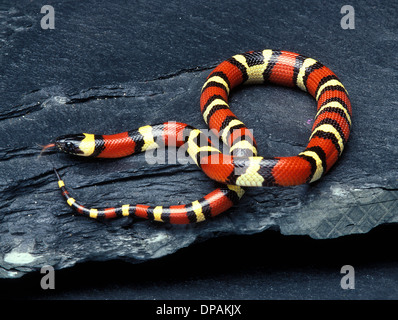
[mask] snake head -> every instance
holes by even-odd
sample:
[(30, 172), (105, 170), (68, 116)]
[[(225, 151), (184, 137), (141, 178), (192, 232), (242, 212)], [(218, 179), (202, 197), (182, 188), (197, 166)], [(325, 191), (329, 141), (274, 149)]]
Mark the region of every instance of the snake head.
[(61, 151), (69, 154), (76, 155), (83, 155), (84, 151), (80, 148), (82, 143), (82, 141), (87, 137), (83, 134), (72, 134), (68, 135), (64, 135), (57, 138), (56, 138), (55, 142), (55, 146)]

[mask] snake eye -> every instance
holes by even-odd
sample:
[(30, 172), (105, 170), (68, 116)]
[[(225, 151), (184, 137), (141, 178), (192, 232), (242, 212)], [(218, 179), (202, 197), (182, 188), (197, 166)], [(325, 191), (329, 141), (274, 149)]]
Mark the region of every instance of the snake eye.
[(72, 151), (74, 148), (74, 146), (72, 142), (68, 141), (66, 142), (65, 143), (65, 147), (64, 147), (66, 151)]

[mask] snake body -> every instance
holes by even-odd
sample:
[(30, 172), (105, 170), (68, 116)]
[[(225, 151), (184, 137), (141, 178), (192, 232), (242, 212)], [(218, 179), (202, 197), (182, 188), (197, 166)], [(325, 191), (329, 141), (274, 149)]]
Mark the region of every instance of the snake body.
[[(208, 76), (201, 92), (200, 107), (204, 120), (210, 129), (217, 132), (222, 141), (231, 149), (229, 154), (223, 154), (202, 131), (183, 123), (175, 122), (167, 122), (156, 125), (147, 125), (131, 131), (112, 135), (78, 134), (59, 137), (54, 144), (59, 150), (76, 155), (101, 158), (118, 158), (156, 148), (161, 144), (186, 147), (189, 155), (208, 177), (223, 185), (199, 200), (184, 205), (166, 206), (130, 205), (101, 209), (87, 208), (74, 199), (67, 190), (63, 181), (55, 169), (59, 186), (68, 204), (79, 213), (94, 218), (111, 218), (121, 216), (134, 216), (147, 219), (178, 224), (200, 222), (224, 212), (239, 201), (244, 193), (243, 187), (276, 186), (290, 186), (317, 181), (334, 165), (341, 155), (350, 134), (352, 111), (347, 91), (336, 75), (328, 68), (316, 60), (292, 52), (268, 49), (260, 51), (252, 51), (236, 55), (218, 65)], [(228, 103), (229, 94), (237, 85), (269, 83), (290, 87), (297, 87), (313, 96), (317, 103), (317, 111), (307, 147), (296, 156), (265, 158), (258, 156), (256, 142), (250, 130), (232, 112)]]

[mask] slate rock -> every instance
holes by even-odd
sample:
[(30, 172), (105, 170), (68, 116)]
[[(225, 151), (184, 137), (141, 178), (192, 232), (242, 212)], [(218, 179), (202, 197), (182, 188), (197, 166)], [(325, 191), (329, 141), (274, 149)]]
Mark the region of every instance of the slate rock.
[[(394, 23), (398, 5), (390, 3), (388, 10), (380, 5), (372, 7), (361, 6), (361, 14), (356, 15), (356, 30), (343, 30), (340, 25), (340, 6), (333, 3), (316, 6), (289, 1), (287, 6), (276, 2), (253, 1), (245, 5), (231, 0), (228, 6), (215, 2), (204, 4), (193, 1), (148, 2), (128, 4), (120, 0), (111, 4), (105, 1), (52, 1), (55, 12), (55, 30), (42, 30), (40, 24), (42, 3), (36, 0), (19, 4), (10, 1), (1, 10), (2, 23), (0, 27), (2, 68), (0, 75), (2, 99), (0, 114), (0, 278), (19, 277), (49, 264), (60, 270), (85, 261), (121, 259), (136, 263), (168, 255), (193, 243), (225, 235), (253, 234), (269, 229), (277, 230), (286, 235), (308, 235), (313, 238), (325, 239), (366, 232), (379, 225), (398, 222), (397, 138), (397, 65), (391, 61), (397, 49), (397, 27)], [(353, 106), (353, 130), (343, 156), (329, 174), (317, 183), (288, 188), (250, 188), (237, 206), (212, 220), (197, 225), (175, 226), (125, 218), (102, 222), (75, 215), (61, 198), (52, 168), (57, 167), (73, 196), (88, 206), (116, 206), (127, 202), (157, 205), (170, 205), (195, 201), (216, 187), (195, 165), (187, 163), (148, 164), (145, 154), (114, 160), (88, 160), (55, 153), (39, 156), (40, 148), (36, 144), (46, 144), (59, 135), (83, 132), (109, 134), (167, 121), (185, 122), (199, 128), (206, 128), (199, 110), (200, 90), (206, 77), (217, 64), (234, 54), (264, 48), (286, 49), (310, 56), (322, 62), (338, 74), (350, 94)], [(273, 86), (253, 86), (236, 89), (230, 99), (232, 110), (253, 130), (262, 156), (285, 156), (297, 154), (305, 148), (315, 113), (315, 104), (312, 98), (301, 91)], [(384, 24), (376, 26), (366, 22), (369, 15)]]

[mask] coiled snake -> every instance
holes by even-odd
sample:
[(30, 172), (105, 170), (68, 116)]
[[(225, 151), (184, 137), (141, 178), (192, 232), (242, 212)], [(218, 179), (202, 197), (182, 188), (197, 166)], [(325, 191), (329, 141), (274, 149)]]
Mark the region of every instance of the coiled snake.
[[(215, 130), (223, 142), (230, 147), (230, 154), (223, 154), (203, 132), (186, 124), (177, 122), (166, 122), (161, 124), (144, 126), (134, 130), (113, 135), (77, 134), (58, 137), (55, 142), (47, 145), (44, 149), (55, 147), (66, 153), (88, 157), (107, 158), (118, 158), (156, 148), (161, 144), (179, 147), (185, 146), (189, 155), (208, 177), (223, 184), (222, 186), (200, 199), (187, 204), (169, 206), (127, 205), (101, 209), (87, 208), (74, 199), (67, 190), (63, 181), (55, 169), (59, 187), (69, 206), (81, 214), (94, 218), (112, 218), (122, 216), (132, 216), (176, 224), (182, 224), (200, 222), (224, 212), (239, 201), (244, 193), (243, 187), (278, 186), (290, 186), (313, 182), (321, 178), (335, 163), (341, 155), (350, 133), (352, 112), (349, 98), (346, 90), (338, 78), (330, 69), (313, 59), (292, 52), (268, 49), (261, 51), (253, 51), (236, 55), (221, 63), (211, 72), (202, 88), (200, 105), (204, 120), (210, 129)], [(234, 115), (228, 104), (228, 97), (232, 89), (241, 84), (255, 84), (268, 82), (289, 87), (297, 87), (313, 96), (317, 102), (317, 111), (307, 147), (297, 156), (266, 158), (257, 155), (256, 143), (251, 131)]]

